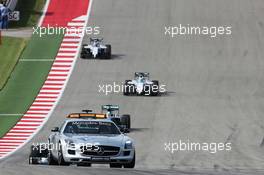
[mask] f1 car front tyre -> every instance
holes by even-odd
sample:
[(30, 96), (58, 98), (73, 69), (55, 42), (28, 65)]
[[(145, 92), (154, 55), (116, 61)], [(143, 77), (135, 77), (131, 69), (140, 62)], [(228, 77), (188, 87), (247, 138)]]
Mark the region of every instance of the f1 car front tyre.
[(38, 157), (39, 155), (40, 146), (39, 145), (37, 146), (33, 146), (33, 144), (30, 148), (29, 163), (30, 164), (38, 164), (34, 161), (33, 157)]
[(134, 168), (135, 166), (136, 153), (134, 153), (134, 155), (133, 159), (130, 163), (126, 164), (124, 164), (124, 168)]

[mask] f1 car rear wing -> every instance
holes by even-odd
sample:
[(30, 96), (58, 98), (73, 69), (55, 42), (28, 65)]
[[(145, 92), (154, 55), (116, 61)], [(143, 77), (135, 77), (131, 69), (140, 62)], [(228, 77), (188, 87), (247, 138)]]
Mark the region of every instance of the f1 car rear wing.
[(103, 38), (90, 38), (90, 42), (103, 42)]
[(150, 73), (146, 72), (135, 72), (135, 77), (143, 76), (144, 77), (149, 77)]

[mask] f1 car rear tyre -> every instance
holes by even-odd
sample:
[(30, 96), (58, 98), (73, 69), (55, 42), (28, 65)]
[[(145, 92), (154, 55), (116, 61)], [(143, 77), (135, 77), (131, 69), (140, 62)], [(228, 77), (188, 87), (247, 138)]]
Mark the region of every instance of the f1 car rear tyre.
[(118, 163), (110, 163), (110, 168), (122, 168), (122, 164)]
[(134, 168), (135, 166), (136, 153), (134, 153), (134, 155), (133, 159), (130, 163), (126, 164), (124, 164), (124, 168)]
[(29, 163), (30, 164), (37, 164), (33, 161), (33, 157), (38, 157), (39, 151), (39, 146), (35, 146), (33, 144), (30, 148)]
[(87, 49), (83, 47), (87, 46), (89, 45), (85, 44), (82, 46), (81, 57), (81, 58), (85, 59), (92, 58), (92, 56), (91, 52), (89, 48), (87, 48)]
[(130, 115), (126, 114), (125, 114), (121, 116), (121, 124), (126, 126), (127, 129), (130, 129), (131, 128), (131, 124)]
[(157, 96), (159, 93), (159, 81), (155, 80), (152, 81), (153, 83), (151, 87), (151, 95), (153, 96)]
[(29, 163), (30, 164), (38, 164), (37, 158), (46, 157), (48, 153), (47, 154), (48, 150), (47, 149), (43, 150), (42, 149), (40, 145), (32, 145), (30, 148)]
[(105, 58), (106, 59), (111, 59), (111, 45), (106, 45)]
[(36, 164), (33, 162), (33, 158), (31, 157), (29, 157), (29, 164)]

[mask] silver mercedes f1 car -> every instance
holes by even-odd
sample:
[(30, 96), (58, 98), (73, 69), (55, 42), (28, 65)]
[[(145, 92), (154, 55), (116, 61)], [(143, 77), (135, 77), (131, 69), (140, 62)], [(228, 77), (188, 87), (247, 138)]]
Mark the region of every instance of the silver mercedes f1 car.
[(126, 80), (124, 85), (123, 94), (127, 96), (130, 95), (142, 95), (157, 96), (159, 93), (159, 82), (156, 80), (150, 80), (149, 75), (149, 73), (145, 72), (136, 72), (134, 78), (134, 80)]
[(90, 38), (90, 44), (84, 44), (82, 45), (81, 58), (87, 58), (85, 59), (93, 58), (110, 59), (111, 59), (111, 45), (103, 43), (103, 38)]

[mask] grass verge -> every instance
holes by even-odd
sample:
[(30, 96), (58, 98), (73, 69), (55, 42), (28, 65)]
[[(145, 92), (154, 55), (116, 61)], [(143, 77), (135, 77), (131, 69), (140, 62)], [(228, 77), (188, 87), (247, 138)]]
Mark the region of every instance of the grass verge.
[[(21, 115), (2, 115), (5, 114), (24, 114), (31, 105), (43, 84), (47, 76), (53, 62), (33, 61), (28, 61), (26, 62), (20, 61), (16, 66), (9, 79), (7, 83), (0, 93), (0, 138), (14, 126), (21, 117)], [(46, 35), (41, 38), (37, 35), (33, 35), (26, 48), (20, 58), (21, 59), (54, 59), (56, 55), (63, 37), (63, 35)]]
[(1, 55), (0, 60), (1, 64), (0, 65), (0, 90), (3, 88), (15, 66), (22, 52), (26, 45), (27, 41), (26, 39), (21, 38), (7, 37), (3, 37), (2, 39), (2, 43), (0, 46), (0, 51)]

